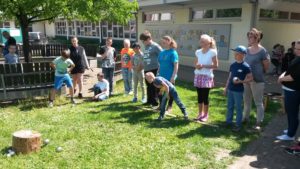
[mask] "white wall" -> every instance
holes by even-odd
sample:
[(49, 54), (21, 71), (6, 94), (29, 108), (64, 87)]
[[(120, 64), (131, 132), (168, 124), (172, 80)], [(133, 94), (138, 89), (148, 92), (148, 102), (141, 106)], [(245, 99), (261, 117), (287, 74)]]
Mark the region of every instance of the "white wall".
[(55, 27), (54, 23), (50, 23), (47, 21), (43, 22), (34, 23), (32, 26), (33, 32), (43, 32), (41, 33), (46, 34), (47, 37), (54, 37), (55, 35)]

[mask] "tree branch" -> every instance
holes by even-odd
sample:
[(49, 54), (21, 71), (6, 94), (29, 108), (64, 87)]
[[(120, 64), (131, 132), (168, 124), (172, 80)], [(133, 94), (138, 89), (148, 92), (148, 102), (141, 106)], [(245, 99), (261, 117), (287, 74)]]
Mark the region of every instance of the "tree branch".
[(35, 20), (29, 20), (30, 23), (39, 22), (49, 20), (51, 20), (57, 17), (58, 16), (54, 16), (46, 18)]

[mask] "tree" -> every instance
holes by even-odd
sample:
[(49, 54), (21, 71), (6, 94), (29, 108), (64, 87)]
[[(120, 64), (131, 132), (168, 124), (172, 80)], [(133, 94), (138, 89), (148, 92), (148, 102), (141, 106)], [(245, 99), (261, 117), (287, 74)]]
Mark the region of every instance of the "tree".
[(136, 0), (131, 1), (125, 0), (0, 0), (0, 15), (5, 18), (10, 19), (14, 19), (20, 25), (23, 38), (23, 49), (25, 60), (26, 62), (30, 62), (33, 60), (29, 54), (29, 40), (28, 33), (29, 29), (28, 26), (32, 23), (43, 21), (53, 22), (55, 18), (59, 17), (63, 17), (69, 19), (79, 19), (93, 21), (105, 20), (110, 21), (114, 21), (120, 23), (126, 23), (129, 19), (133, 17), (132, 11), (136, 11), (138, 9), (138, 5)]

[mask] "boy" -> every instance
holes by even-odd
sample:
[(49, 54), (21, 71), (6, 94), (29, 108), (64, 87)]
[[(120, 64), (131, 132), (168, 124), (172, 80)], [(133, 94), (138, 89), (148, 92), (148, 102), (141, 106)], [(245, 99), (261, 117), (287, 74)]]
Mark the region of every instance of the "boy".
[(250, 67), (245, 61), (244, 63), (244, 58), (247, 51), (246, 47), (242, 46), (238, 46), (234, 49), (230, 49), (234, 51), (235, 51), (234, 55), (236, 62), (232, 63), (230, 67), (230, 71), (224, 91), (224, 95), (227, 95), (227, 106), (226, 125), (228, 126), (232, 125), (234, 107), (236, 107), (236, 125), (232, 130), (237, 132), (240, 131), (242, 123), (243, 111), (242, 105), (243, 103), (243, 94), (244, 88), (243, 83), (247, 83), (251, 81), (253, 79)]
[(97, 74), (98, 82), (94, 85), (93, 90), (94, 88), (94, 93), (93, 100), (98, 101), (102, 101), (108, 99), (109, 95), (109, 82), (105, 79), (104, 78), (104, 74), (100, 72), (100, 73)]
[(133, 49), (135, 53), (132, 60), (133, 72), (134, 91), (134, 97), (132, 101), (135, 102), (137, 102), (137, 90), (138, 84), (139, 82), (141, 86), (142, 96), (142, 102), (143, 104), (147, 102), (146, 98), (145, 97), (145, 88), (144, 79), (145, 77), (144, 75), (143, 56), (144, 58), (143, 54), (140, 49), (141, 48), (139, 44), (138, 43), (134, 43), (132, 46)]
[(160, 115), (158, 118), (158, 120), (162, 120), (164, 118), (167, 101), (167, 98), (169, 95), (173, 97), (174, 100), (181, 110), (184, 115), (184, 119), (188, 120), (188, 115), (185, 107), (181, 101), (176, 90), (175, 86), (170, 82), (164, 78), (162, 77), (155, 77), (153, 73), (152, 72), (148, 72), (145, 76), (148, 83), (153, 83), (154, 86), (160, 90), (159, 94), (162, 95), (162, 99), (160, 107)]
[[(71, 59), (70, 58), (70, 50), (67, 49), (62, 51), (62, 56), (57, 58), (53, 61), (50, 66), (54, 69), (55, 69), (55, 76), (54, 87), (51, 91), (50, 98), (49, 107), (53, 107), (53, 103), (55, 96), (56, 91), (60, 90), (64, 82), (66, 84), (69, 89), (70, 94), (71, 98), (71, 103), (74, 104), (75, 104), (73, 97), (74, 92), (73, 87), (72, 81), (69, 74), (75, 66)], [(68, 67), (70, 67), (69, 71), (68, 72)]]
[(133, 94), (132, 89), (132, 65), (131, 60), (134, 54), (134, 52), (132, 48), (130, 48), (130, 41), (129, 39), (125, 39), (123, 45), (124, 43), (124, 48), (122, 48), (121, 52), (121, 56), (122, 74), (124, 83), (125, 95), (129, 94), (131, 95)]
[(14, 64), (19, 63), (19, 57), (16, 53), (17, 48), (16, 45), (9, 45), (8, 49), (9, 53), (4, 56), (5, 60), (5, 63), (10, 64)]
[(104, 75), (104, 79), (107, 79), (109, 83), (109, 94), (110, 96), (113, 95), (113, 79), (115, 67), (116, 51), (112, 46), (113, 41), (111, 37), (108, 37), (106, 40), (106, 44), (105, 46), (101, 46), (100, 49), (99, 53), (100, 55), (97, 54), (97, 56), (102, 62), (101, 68)]

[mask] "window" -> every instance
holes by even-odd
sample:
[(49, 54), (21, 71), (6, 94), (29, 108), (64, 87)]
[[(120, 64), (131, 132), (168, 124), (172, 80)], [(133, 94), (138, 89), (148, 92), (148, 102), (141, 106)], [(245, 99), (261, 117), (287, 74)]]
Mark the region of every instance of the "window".
[(108, 37), (112, 37), (115, 39), (122, 39), (126, 38), (135, 40), (136, 35), (135, 24), (136, 23), (133, 19), (132, 21), (129, 21), (127, 25), (120, 25), (116, 23), (114, 23), (102, 22), (102, 36), (104, 39)]
[(300, 20), (300, 13), (291, 12), (291, 18), (289, 19), (294, 20)]
[(100, 35), (100, 27), (99, 22), (91, 23), (93, 22), (81, 21), (70, 21), (62, 20), (59, 20), (55, 21), (55, 29), (56, 35), (62, 35), (67, 36), (65, 35), (73, 36), (94, 37), (99, 37)]
[(192, 10), (192, 19), (206, 19), (213, 18), (213, 10), (211, 9), (207, 10)]
[(144, 21), (148, 22), (161, 21), (169, 21), (173, 19), (173, 14), (169, 12), (163, 12), (161, 13), (148, 13), (144, 14), (143, 22)]
[(146, 14), (146, 21), (159, 21), (159, 13), (155, 13), (153, 14)]
[(66, 21), (62, 20), (59, 20), (55, 22), (55, 31), (56, 35), (66, 35), (67, 34)]
[(228, 9), (217, 9), (216, 13), (216, 17), (219, 18), (228, 18), (241, 17), (242, 11), (242, 9), (240, 8), (232, 8)]
[(170, 13), (161, 13), (160, 17), (161, 15), (160, 19), (161, 21), (165, 21), (173, 19), (172, 18), (172, 14)]
[(269, 19), (289, 19), (289, 12), (281, 11), (274, 10), (264, 9), (260, 9), (260, 18)]

